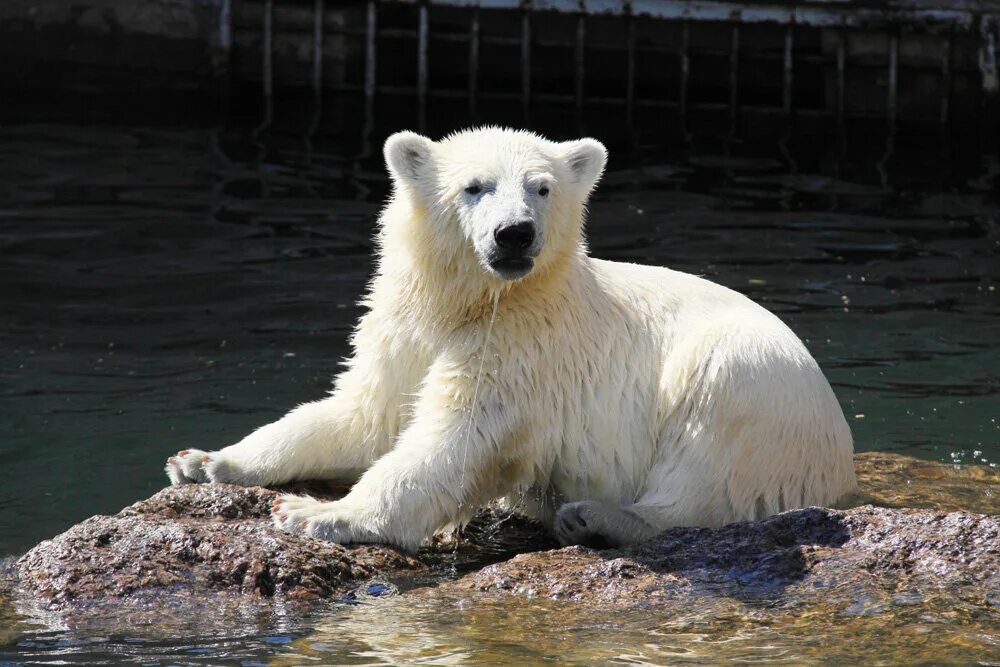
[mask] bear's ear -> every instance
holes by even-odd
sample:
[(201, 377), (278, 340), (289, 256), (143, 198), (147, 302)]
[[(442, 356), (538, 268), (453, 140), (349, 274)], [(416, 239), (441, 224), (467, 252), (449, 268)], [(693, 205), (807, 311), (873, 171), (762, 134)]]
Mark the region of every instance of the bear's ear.
[(575, 183), (579, 184), (585, 191), (589, 193), (602, 175), (607, 159), (607, 151), (603, 144), (591, 138), (585, 138), (561, 143), (563, 158), (568, 166), (574, 178)]
[(433, 142), (424, 136), (408, 131), (402, 131), (391, 135), (386, 141), (384, 147), (384, 154), (387, 166), (394, 180), (398, 182), (418, 182), (426, 172), (430, 164), (433, 147)]

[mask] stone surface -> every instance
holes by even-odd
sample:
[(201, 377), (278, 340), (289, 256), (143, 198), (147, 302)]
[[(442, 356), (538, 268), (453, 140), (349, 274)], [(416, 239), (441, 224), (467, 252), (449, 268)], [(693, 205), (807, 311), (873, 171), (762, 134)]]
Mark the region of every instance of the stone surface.
[(853, 599), (863, 592), (919, 593), (944, 589), (955, 595), (1000, 601), (1000, 520), (996, 517), (960, 512), (945, 513), (932, 511), (865, 506), (844, 511), (816, 507), (792, 511), (760, 521), (734, 524), (717, 529), (683, 528), (670, 530), (639, 547), (599, 551), (579, 547), (521, 555), (503, 563), (491, 565), (454, 583), (455, 588), (492, 594), (535, 596), (625, 607), (657, 604), (695, 596), (723, 596), (745, 600), (799, 600), (820, 598), (849, 590)]
[(127, 597), (137, 592), (157, 590), (176, 595), (214, 591), (234, 591), (256, 597), (320, 598), (346, 593), (359, 581), (403, 571), (413, 572), (424, 568), (420, 561), (394, 549), (375, 545), (345, 547), (307, 537), (293, 536), (274, 529), (269, 522), (270, 505), (278, 493), (272, 490), (221, 485), (191, 485), (168, 488), (111, 516), (94, 516), (51, 540), (39, 544), (18, 561), (17, 569), (21, 585), (39, 597), (57, 604)]
[[(342, 546), (274, 530), (268, 516), (277, 490), (211, 484), (170, 487), (111, 516), (96, 516), (35, 547), (14, 564), (19, 587), (33, 603), (52, 609), (126, 603), (144, 607), (155, 617), (169, 600), (207, 608), (239, 609), (272, 600), (309, 602), (358, 594), (372, 579), (396, 581), (405, 589), (438, 582), (442, 592), (537, 596), (619, 607), (687, 600), (692, 596), (756, 600), (798, 600), (847, 590), (876, 599), (888, 590), (906, 594), (935, 588), (1000, 606), (1000, 531), (996, 514), (1000, 475), (990, 468), (951, 466), (886, 454), (862, 454), (856, 457), (861, 487), (857, 498), (882, 505), (929, 505), (932, 510), (864, 506), (845, 510), (814, 508), (790, 512), (758, 522), (736, 524), (717, 529), (674, 529), (640, 547), (601, 551), (580, 548), (556, 549), (541, 526), (488, 508), (458, 537), (438, 540), (414, 555), (379, 545)], [(334, 498), (345, 491), (317, 483), (281, 489)]]

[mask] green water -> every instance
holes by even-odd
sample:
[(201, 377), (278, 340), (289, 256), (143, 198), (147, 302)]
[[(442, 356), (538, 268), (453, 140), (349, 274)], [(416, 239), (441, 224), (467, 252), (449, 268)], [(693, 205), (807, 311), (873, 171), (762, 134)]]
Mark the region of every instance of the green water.
[[(333, 147), (305, 166), (300, 152), (273, 149), (262, 166), (250, 141), (208, 129), (16, 125), (0, 127), (0, 463), (0, 557), (18, 554), (91, 514), (113, 512), (165, 485), (164, 457), (184, 447), (216, 449), (327, 389), (359, 311), (355, 304), (369, 273), (373, 222), (387, 186), (376, 161), (357, 166)], [(748, 294), (776, 312), (801, 335), (828, 374), (848, 416), (859, 450), (891, 451), (943, 462), (1000, 464), (1000, 211), (988, 177), (939, 188), (901, 183), (892, 188), (806, 173), (790, 174), (780, 162), (705, 155), (656, 161), (647, 154), (637, 161), (616, 158), (591, 207), (590, 242), (594, 256), (666, 265), (703, 275)], [(494, 662), (506, 659), (641, 662), (726, 659), (794, 662), (821, 654), (848, 663), (859, 656), (878, 656), (882, 632), (909, 638), (893, 656), (917, 660), (936, 644), (943, 659), (963, 660), (1000, 642), (992, 620), (969, 617), (966, 637), (945, 617), (947, 604), (928, 614), (889, 614), (872, 623), (883, 629), (851, 642), (855, 615), (829, 609), (835, 631), (817, 638), (774, 611), (752, 621), (754, 610), (693, 610), (691, 619), (571, 612), (553, 603), (408, 602), (400, 598), (354, 608), (332, 607), (316, 617), (256, 619), (222, 634), (199, 635), (196, 626), (155, 642), (137, 633), (69, 628), (56, 617), (40, 624), (36, 612), (0, 610), (0, 659), (34, 661), (252, 662)], [(950, 625), (946, 640), (934, 641), (940, 622)]]
[(463, 599), (408, 600), (402, 597), (354, 607), (327, 607), (303, 619), (305, 626), (277, 620), (266, 634), (209, 634), (191, 628), (178, 640), (151, 639), (140, 634), (75, 636), (65, 632), (28, 633), (10, 653), (0, 648), (0, 658), (43, 664), (116, 664), (124, 662), (151, 665), (202, 664), (260, 665), (351, 664), (577, 664), (732, 664), (761, 663), (795, 665), (995, 664), (1000, 655), (998, 616), (946, 598), (918, 601), (901, 596), (852, 605), (837, 603), (804, 609), (791, 605), (754, 606), (732, 602), (707, 601), (683, 614), (666, 617), (648, 609), (613, 613), (550, 600), (478, 601)]

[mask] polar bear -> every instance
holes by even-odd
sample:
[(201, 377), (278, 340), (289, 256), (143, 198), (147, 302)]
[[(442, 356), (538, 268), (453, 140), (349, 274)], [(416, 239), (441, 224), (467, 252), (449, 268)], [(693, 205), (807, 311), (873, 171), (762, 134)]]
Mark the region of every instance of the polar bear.
[(382, 542), (413, 549), (437, 531), (464, 523), (483, 504), (500, 497), (513, 509), (549, 523), (561, 544), (624, 544), (642, 541), (672, 526), (717, 526), (814, 504), (829, 504), (855, 487), (851, 433), (830, 385), (801, 341), (778, 318), (739, 293), (703, 279), (665, 268), (606, 261), (588, 256), (583, 231), (586, 201), (606, 167), (606, 149), (593, 138), (557, 143), (525, 131), (485, 127), (456, 133), (437, 142), (407, 131), (389, 137), (384, 152), (394, 191), (379, 220), (378, 262), (352, 342), (355, 351), (329, 397), (302, 406), (216, 453), (186, 449), (168, 460), (166, 470), (172, 483), (216, 482), (267, 486), (304, 478), (330, 478), (354, 483), (348, 495), (331, 503), (289, 494), (276, 501), (272, 518), (279, 528), (341, 543)]

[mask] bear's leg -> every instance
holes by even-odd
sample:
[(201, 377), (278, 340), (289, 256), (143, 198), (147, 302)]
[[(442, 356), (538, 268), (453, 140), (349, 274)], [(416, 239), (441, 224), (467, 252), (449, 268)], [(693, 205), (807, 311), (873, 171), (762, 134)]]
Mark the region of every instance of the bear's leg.
[(638, 506), (618, 507), (598, 501), (578, 501), (564, 504), (557, 513), (553, 525), (553, 532), (562, 546), (580, 545), (598, 548), (605, 548), (641, 542), (656, 535), (660, 530), (644, 518)]
[(276, 502), (271, 515), (276, 526), (289, 532), (301, 533), (342, 544), (364, 542), (391, 543), (412, 550), (446, 524), (459, 524), (469, 519), (482, 504), (508, 490), (499, 486), (496, 467), (504, 464), (494, 460), (495, 452), (491, 446), (495, 441), (485, 429), (473, 426), (470, 435), (464, 423), (448, 422), (448, 414), (429, 412), (418, 418), (400, 437), (396, 447), (379, 459), (365, 472), (347, 495), (336, 501), (320, 502), (302, 496), (284, 495)]
[(172, 484), (219, 482), (246, 485), (270, 485), (305, 479), (327, 479), (353, 483), (376, 459), (391, 448), (399, 427), (401, 398), (412, 386), (419, 373), (407, 364), (388, 355), (377, 363), (365, 363), (356, 359), (351, 368), (338, 378), (336, 391), (328, 398), (299, 406), (281, 419), (258, 429), (236, 444), (214, 452), (186, 449), (167, 459), (166, 472)]
[(336, 396), (324, 400), (301, 405), (281, 419), (258, 429), (236, 444), (214, 452), (191, 449), (183, 450), (168, 459), (166, 472), (172, 484), (216, 482), (250, 485), (278, 484), (300, 479), (336, 479), (350, 482), (355, 480), (374, 457), (374, 452), (365, 452), (360, 445), (365, 441), (362, 435), (350, 433), (339, 418), (342, 411), (336, 404)]
[[(514, 436), (514, 427), (524, 418), (519, 404), (503, 400), (504, 392), (490, 382), (476, 388), (476, 374), (457, 372), (454, 359), (446, 359), (431, 368), (414, 407), (414, 419), (400, 435), (394, 448), (375, 462), (343, 498), (327, 503), (290, 495), (278, 499), (272, 514), (276, 526), (286, 531), (305, 534), (340, 543), (385, 542), (412, 549), (445, 525), (466, 522), (482, 504), (523, 484), (535, 468), (530, 456), (517, 448), (522, 441)], [(478, 369), (475, 358), (468, 363)]]

